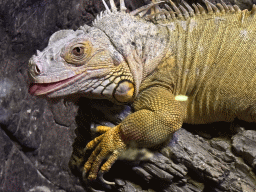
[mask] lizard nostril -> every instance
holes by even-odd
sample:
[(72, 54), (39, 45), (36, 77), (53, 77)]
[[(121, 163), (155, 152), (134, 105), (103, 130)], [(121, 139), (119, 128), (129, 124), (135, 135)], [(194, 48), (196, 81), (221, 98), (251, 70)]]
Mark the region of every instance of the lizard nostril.
[(41, 72), (38, 66), (36, 65), (34, 65), (34, 70), (36, 75), (39, 75)]

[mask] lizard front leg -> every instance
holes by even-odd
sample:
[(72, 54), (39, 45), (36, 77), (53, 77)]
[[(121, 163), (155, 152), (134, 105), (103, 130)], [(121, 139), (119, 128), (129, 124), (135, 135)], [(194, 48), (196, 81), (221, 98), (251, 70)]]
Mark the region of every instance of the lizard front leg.
[(102, 135), (96, 138), (87, 144), (86, 149), (90, 149), (95, 148), (88, 160), (84, 166), (84, 171), (89, 173), (89, 179), (95, 179), (100, 166), (103, 160), (107, 158), (107, 160), (100, 169), (103, 173), (108, 171), (121, 153), (126, 150), (129, 145), (140, 147), (154, 147), (166, 141), (171, 138), (173, 132), (174, 132), (181, 127), (183, 121), (184, 111), (181, 106), (179, 101), (176, 101), (174, 95), (167, 89), (160, 87), (151, 87), (140, 93), (134, 104), (135, 112), (126, 117), (119, 125), (111, 129), (100, 127), (106, 132)]

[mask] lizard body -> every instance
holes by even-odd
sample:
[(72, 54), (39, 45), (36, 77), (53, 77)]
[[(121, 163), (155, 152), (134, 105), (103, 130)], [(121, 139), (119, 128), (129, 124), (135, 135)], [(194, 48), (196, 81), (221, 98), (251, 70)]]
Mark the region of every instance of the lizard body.
[[(174, 132), (181, 127), (183, 122), (198, 124), (219, 121), (231, 121), (237, 118), (251, 122), (256, 122), (255, 92), (256, 76), (256, 29), (255, 4), (251, 12), (247, 10), (242, 11), (236, 6), (227, 6), (225, 3), (214, 5), (205, 0), (206, 10), (200, 5), (193, 5), (193, 9), (187, 4), (177, 6), (171, 1), (164, 3), (167, 9), (162, 9), (157, 5), (162, 2), (155, 2), (129, 13), (125, 12), (124, 0), (120, 0), (120, 12), (115, 6), (114, 2), (110, 0), (111, 10), (106, 6), (107, 10), (98, 16), (91, 27), (85, 25), (76, 31), (70, 30), (62, 30), (52, 34), (47, 47), (43, 52), (39, 52), (29, 60), (29, 72), (34, 82), (29, 89), (31, 94), (51, 97), (65, 97), (66, 95), (79, 94), (94, 98), (104, 98), (120, 104), (128, 102), (133, 103), (135, 112), (131, 114), (121, 123), (112, 129), (102, 126), (97, 127), (98, 131), (105, 133), (88, 143), (87, 149), (95, 148), (89, 159), (84, 166), (84, 171), (89, 173), (89, 179), (96, 179), (99, 168), (103, 173), (108, 171), (119, 155), (131, 145), (142, 147), (155, 147), (169, 140)], [(100, 167), (104, 158), (108, 160)], [(151, 14), (145, 14), (151, 8)]]

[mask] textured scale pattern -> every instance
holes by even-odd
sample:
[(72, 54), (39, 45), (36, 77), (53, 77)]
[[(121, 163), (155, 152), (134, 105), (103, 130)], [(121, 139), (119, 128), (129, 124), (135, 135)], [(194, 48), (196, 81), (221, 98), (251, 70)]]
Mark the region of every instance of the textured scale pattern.
[[(170, 138), (173, 132), (180, 128), (182, 124), (184, 110), (178, 101), (174, 100), (174, 96), (167, 89), (159, 87), (152, 87), (142, 92), (134, 103), (134, 107), (136, 112), (130, 115), (122, 122), (121, 127), (122, 132), (125, 136), (124, 137), (125, 142), (135, 140), (138, 147), (152, 147), (160, 144), (167, 140), (165, 138)], [(155, 128), (157, 127), (161, 127), (161, 131)]]
[[(133, 102), (135, 112), (126, 117), (120, 124), (113, 128), (102, 126), (97, 127), (97, 132), (104, 133), (87, 144), (86, 149), (95, 149), (84, 166), (84, 178), (95, 179), (99, 171), (105, 173), (122, 153), (130, 147), (141, 147), (156, 148), (170, 139), (175, 131), (181, 127), (183, 122), (198, 124), (219, 121), (231, 121), (237, 118), (251, 122), (256, 122), (256, 8), (255, 4), (251, 11), (245, 10), (241, 11), (238, 6), (228, 6), (222, 1), (215, 6), (206, 0), (203, 1), (206, 9), (199, 4), (190, 6), (185, 2), (179, 5), (174, 4), (171, 0), (163, 2), (156, 0), (149, 4), (129, 13), (125, 12), (124, 0), (120, 0), (120, 10), (115, 6), (114, 1), (110, 0), (110, 7), (102, 0), (107, 10), (100, 13), (93, 23), (93, 28), (86, 25), (80, 27), (77, 31), (69, 30), (63, 30), (53, 34), (46, 49), (31, 58), (29, 65), (30, 75), (35, 83), (30, 88), (30, 93), (36, 95), (45, 95), (49, 97), (64, 97), (71, 94), (80, 94), (88, 97), (108, 99), (119, 104), (127, 102)], [(166, 8), (160, 8), (161, 2)], [(100, 166), (105, 158), (107, 162)]]
[[(256, 22), (255, 18), (249, 11), (245, 11), (235, 14), (229, 15), (224, 18), (217, 14), (214, 16), (205, 16), (205, 19), (198, 20), (191, 25), (199, 25), (193, 30), (187, 30), (183, 33), (178, 25), (179, 31), (177, 35), (177, 53), (175, 65), (179, 68), (176, 79), (174, 95), (185, 95), (190, 96), (188, 105), (187, 118), (184, 122), (193, 123), (204, 123), (218, 121), (231, 121), (238, 115), (237, 111), (244, 111), (251, 105), (255, 105), (255, 79), (256, 75), (255, 71), (256, 59), (256, 46), (255, 41), (256, 31), (254, 26)], [(245, 94), (252, 99), (245, 102)], [(249, 121), (255, 120), (255, 116), (253, 119), (242, 119)], [(192, 24), (187, 23), (187, 27)], [(244, 101), (239, 103), (237, 101)]]

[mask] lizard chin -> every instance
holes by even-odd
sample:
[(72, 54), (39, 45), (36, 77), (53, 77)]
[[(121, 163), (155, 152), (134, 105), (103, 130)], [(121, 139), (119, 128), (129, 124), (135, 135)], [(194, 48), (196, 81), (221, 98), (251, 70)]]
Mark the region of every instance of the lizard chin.
[(51, 83), (32, 83), (30, 84), (28, 92), (32, 95), (39, 96), (47, 95), (65, 87), (69, 86), (70, 85), (74, 82), (83, 77), (86, 74), (80, 74), (69, 78), (59, 81)]

